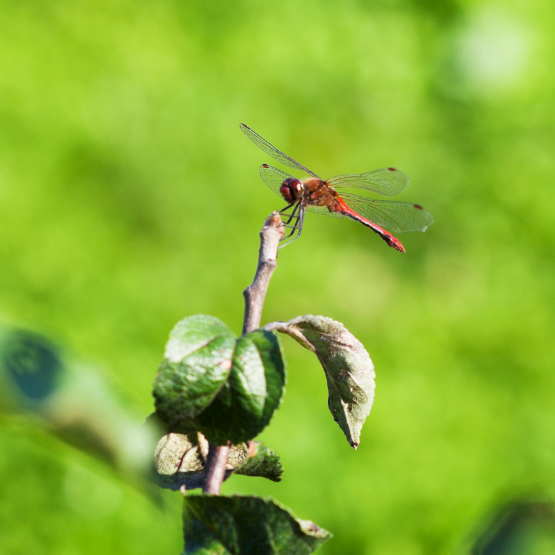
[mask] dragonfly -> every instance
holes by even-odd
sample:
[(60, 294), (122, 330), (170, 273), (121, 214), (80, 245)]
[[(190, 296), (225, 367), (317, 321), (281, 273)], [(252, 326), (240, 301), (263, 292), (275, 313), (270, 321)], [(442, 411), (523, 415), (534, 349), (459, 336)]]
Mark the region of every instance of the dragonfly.
[(408, 177), (394, 166), (361, 173), (340, 175), (324, 180), (311, 170), (274, 146), (245, 123), (241, 123), (240, 127), (243, 133), (262, 151), (284, 166), (302, 172), (309, 177), (300, 179), (283, 170), (265, 163), (260, 166), (259, 171), (262, 180), (288, 204), (279, 211), (288, 232), (282, 240), (281, 247), (300, 237), (303, 229), (305, 212), (347, 217), (356, 221), (369, 228), (376, 233), (391, 247), (402, 253), (406, 252), (404, 245), (392, 233), (419, 231), (424, 232), (433, 222), (433, 216), (419, 204), (372, 198), (354, 193), (349, 190), (376, 193), (387, 196), (397, 195), (408, 185)]

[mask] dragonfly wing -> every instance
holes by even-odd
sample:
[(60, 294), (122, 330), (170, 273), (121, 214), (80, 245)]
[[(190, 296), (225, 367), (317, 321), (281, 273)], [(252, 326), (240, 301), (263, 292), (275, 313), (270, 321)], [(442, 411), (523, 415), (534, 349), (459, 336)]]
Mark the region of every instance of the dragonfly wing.
[(293, 176), (284, 171), (274, 167), (267, 164), (262, 164), (259, 169), (259, 173), (261, 178), (271, 190), (281, 196), (280, 192), (280, 188), (284, 180)]
[(433, 218), (431, 214), (418, 204), (407, 202), (400, 202), (385, 200), (372, 199), (352, 194), (341, 194), (341, 196), (348, 206), (366, 219), (383, 227), (390, 232), (397, 232), (426, 231), (433, 222)]
[(259, 148), (264, 152), (268, 154), (281, 163), (287, 166), (304, 172), (315, 177), (319, 177), (317, 175), (306, 167), (278, 149), (248, 126), (241, 122), (240, 127), (243, 133)]
[(390, 167), (375, 170), (359, 174), (354, 174), (342, 175), (334, 177), (327, 182), (336, 189), (346, 188), (361, 188), (389, 196), (396, 195), (408, 186), (408, 177), (401, 171), (395, 168)]
[(307, 211), (314, 214), (330, 216), (339, 217), (345, 216), (339, 212), (330, 212), (326, 206), (321, 206), (309, 205), (304, 209)]

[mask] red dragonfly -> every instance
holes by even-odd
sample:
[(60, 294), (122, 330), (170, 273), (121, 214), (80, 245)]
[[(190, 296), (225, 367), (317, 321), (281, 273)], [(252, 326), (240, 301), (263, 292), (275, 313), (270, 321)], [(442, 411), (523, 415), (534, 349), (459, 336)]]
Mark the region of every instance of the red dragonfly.
[(340, 175), (324, 181), (315, 173), (275, 147), (246, 124), (240, 123), (242, 132), (263, 151), (285, 166), (304, 172), (310, 176), (301, 180), (282, 170), (265, 163), (260, 166), (260, 177), (275, 192), (281, 195), (287, 204), (279, 213), (286, 219), (284, 224), (290, 231), (283, 240), (282, 246), (296, 239), (301, 235), (306, 211), (330, 215), (346, 216), (372, 229), (390, 246), (401, 252), (406, 252), (405, 246), (390, 232), (425, 231), (433, 222), (433, 216), (420, 205), (413, 203), (374, 199), (343, 191), (347, 189), (360, 189), (386, 195), (397, 195), (408, 185), (408, 177), (396, 168), (390, 167), (357, 174)]

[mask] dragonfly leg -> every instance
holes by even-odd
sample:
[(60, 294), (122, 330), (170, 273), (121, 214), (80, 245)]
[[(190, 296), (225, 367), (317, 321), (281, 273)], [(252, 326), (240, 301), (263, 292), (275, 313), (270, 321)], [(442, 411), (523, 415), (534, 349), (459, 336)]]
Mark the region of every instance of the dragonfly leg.
[(299, 214), (298, 236), (299, 237), (301, 236), (303, 228), (304, 222), (304, 218), (305, 212), (302, 208)]
[[(282, 214), (288, 218), (284, 225), (286, 225), (290, 223), (293, 218), (294, 218), (296, 213), (299, 208), (300, 204), (299, 202), (296, 203), (291, 203), (279, 211), (280, 214)], [(296, 205), (292, 211), (291, 214), (286, 214), (286, 211), (294, 204)]]
[(297, 221), (294, 227), (295, 232), (293, 237), (293, 233), (292, 236), (291, 241), (298, 239), (301, 236), (303, 228), (305, 211), (301, 208), (298, 215)]
[[(290, 230), (287, 236), (282, 239), (282, 241), (289, 238), (297, 232), (298, 225), (299, 221), (299, 215), (294, 213), (297, 211), (299, 205), (297, 205), (287, 220), (283, 225)], [(290, 223), (293, 219), (294, 223)]]
[[(279, 212), (283, 219), (283, 226), (291, 231), (281, 240), (287, 239), (296, 232), (299, 216), (298, 212), (300, 208), (300, 203), (296, 202), (297, 203), (292, 203), (283, 208)], [(294, 209), (288, 215), (287, 211), (294, 205)]]
[(285, 212), (292, 206), (296, 203), (294, 202), (292, 202), (283, 208), (279, 210), (280, 215), (281, 214)]
[(291, 237), (297, 233), (298, 223), (296, 220), (295, 224), (286, 226), (289, 230), (288, 234), (281, 239), (281, 241), (283, 241), (287, 240)]
[(284, 247), (300, 237), (301, 236), (304, 219), (304, 210), (299, 203), (298, 207), (300, 207), (298, 215), (296, 215), (296, 221), (288, 235), (281, 240), (280, 248)]

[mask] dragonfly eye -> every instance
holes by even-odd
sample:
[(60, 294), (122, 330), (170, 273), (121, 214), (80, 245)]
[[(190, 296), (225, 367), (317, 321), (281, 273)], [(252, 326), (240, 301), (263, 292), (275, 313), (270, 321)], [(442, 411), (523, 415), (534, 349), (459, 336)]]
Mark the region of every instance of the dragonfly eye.
[(303, 186), (302, 182), (298, 179), (294, 178), (286, 178), (283, 182), (280, 188), (280, 192), (282, 196), (286, 201), (290, 203), (295, 201), (299, 199), (303, 190)]

